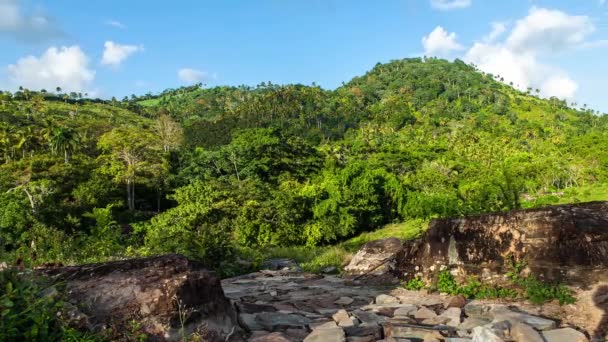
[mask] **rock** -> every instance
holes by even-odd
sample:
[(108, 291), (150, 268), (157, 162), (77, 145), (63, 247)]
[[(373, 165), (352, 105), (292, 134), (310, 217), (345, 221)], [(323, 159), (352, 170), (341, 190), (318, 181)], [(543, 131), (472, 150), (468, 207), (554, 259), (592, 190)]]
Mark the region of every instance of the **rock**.
[(241, 313), (245, 313), (249, 314), (263, 312), (274, 312), (278, 310), (272, 305), (268, 304), (259, 304), (243, 302), (238, 302), (237, 305), (238, 311)]
[(445, 323), (448, 325), (453, 327), (457, 327), (460, 325), (461, 321), (462, 312), (460, 308), (454, 307), (450, 307), (440, 315), (439, 316), (439, 317), (443, 317), (448, 319), (449, 320)]
[(461, 295), (451, 297), (445, 302), (444, 306), (446, 309), (451, 308), (463, 308), (467, 303), (467, 301), (465, 297)]
[(285, 330), (289, 328), (304, 328), (311, 323), (310, 319), (300, 315), (292, 314), (286, 314), (278, 312), (264, 312), (256, 315), (256, 321), (265, 329), (271, 331), (278, 331)]
[(476, 275), (486, 279), (500, 280), (506, 272), (507, 257), (514, 258), (517, 263), (524, 260), (530, 272), (545, 280), (560, 282), (572, 285), (586, 285), (608, 279), (608, 249), (605, 242), (608, 238), (608, 202), (592, 202), (585, 203), (551, 206), (541, 208), (448, 219), (436, 219), (431, 222), (427, 230), (420, 239), (405, 242), (402, 251), (397, 254), (394, 274), (398, 275), (422, 273), (422, 278), (430, 278), (439, 269), (438, 265), (459, 267), (462, 276)]
[(389, 317), (393, 317), (395, 312), (397, 308), (393, 307), (379, 307), (372, 310), (379, 315)]
[[(112, 321), (116, 330), (127, 329), (135, 314), (141, 326), (141, 331), (150, 336), (163, 336), (169, 340), (179, 339), (183, 332), (188, 335), (202, 328), (221, 339), (231, 333), (240, 334), (236, 312), (230, 302), (225, 296), (218, 276), (198, 263), (179, 255), (167, 255), (157, 257), (125, 260), (78, 266), (64, 267), (36, 270), (41, 274), (52, 277), (56, 280), (64, 282), (68, 294), (67, 301), (81, 310), (93, 326), (101, 327)], [(173, 318), (184, 314), (186, 325), (182, 328), (179, 320)]]
[(328, 266), (322, 270), (322, 273), (327, 274), (333, 274), (338, 273), (338, 271), (337, 267), (333, 266)]
[(529, 325), (538, 330), (547, 330), (552, 329), (556, 327), (556, 322), (552, 320), (536, 316), (531, 315), (524, 313), (516, 312), (505, 309), (495, 310), (491, 311), (494, 315), (494, 321), (501, 321), (505, 320), (511, 322), (512, 326), (519, 322)]
[(438, 316), (434, 317), (422, 320), (421, 324), (432, 325), (443, 325), (450, 321), (450, 319), (446, 317), (443, 317)]
[(354, 301), (355, 300), (349, 297), (340, 297), (338, 300), (334, 301), (334, 304), (343, 305), (349, 305), (353, 303)]
[(346, 338), (346, 342), (374, 342), (378, 341), (376, 337), (371, 335), (369, 336), (347, 336)]
[(504, 342), (505, 340), (498, 334), (488, 326), (480, 326), (473, 328), (472, 341), (475, 342)]
[(370, 312), (359, 310), (355, 310), (353, 313), (354, 316), (358, 318), (362, 325), (372, 325), (370, 326), (378, 325), (386, 321), (386, 317), (380, 316), (372, 312)]
[(291, 259), (279, 258), (274, 259), (269, 259), (262, 262), (261, 268), (267, 270), (282, 270), (297, 271), (301, 271), (301, 269), (297, 262)]
[(442, 338), (442, 335), (437, 331), (431, 328), (427, 328), (411, 326), (406, 326), (397, 322), (389, 321), (383, 325), (384, 338), (388, 341), (402, 341), (402, 339), (423, 340), (428, 337), (437, 337)]
[(418, 307), (415, 305), (406, 305), (408, 306), (401, 307), (395, 310), (393, 314), (393, 316), (414, 316), (414, 314), (418, 311)]
[(309, 333), (307, 329), (301, 328), (293, 329), (295, 328), (290, 328), (285, 331), (285, 335), (291, 339), (297, 341), (302, 341), (307, 337)]
[(355, 255), (344, 269), (347, 274), (356, 275), (367, 274), (377, 276), (381, 276), (393, 271), (394, 267), (394, 260), (397, 253), (401, 251), (403, 243), (400, 239), (393, 237), (372, 241), (371, 241), (362, 246), (360, 250)]
[(524, 323), (518, 323), (513, 325), (511, 329), (511, 337), (517, 342), (544, 342), (544, 340), (539, 333), (530, 326)]
[(473, 341), (469, 338), (455, 337), (448, 337), (444, 339), (444, 342), (468, 342)]
[(239, 324), (248, 331), (250, 331), (263, 330), (264, 328), (256, 319), (256, 315), (254, 314), (239, 314)]
[(478, 326), (482, 326), (490, 323), (490, 320), (484, 319), (483, 318), (469, 317), (464, 320), (458, 327), (459, 330), (470, 330)]
[(437, 315), (435, 312), (425, 307), (422, 307), (414, 314), (414, 318), (418, 320), (422, 320), (436, 317)]
[(339, 311), (335, 313), (332, 317), (337, 324), (342, 327), (348, 327), (355, 326), (359, 323), (355, 319), (351, 318), (346, 310), (339, 310)]
[(312, 330), (320, 329), (324, 329), (337, 328), (338, 327), (335, 321), (328, 321), (324, 322), (314, 322), (310, 324), (311, 331)]
[(381, 329), (379, 325), (371, 326), (373, 325), (367, 325), (363, 326), (344, 327), (344, 329), (346, 336), (373, 336), (377, 339), (380, 339), (381, 335)]
[(401, 301), (397, 298), (389, 295), (383, 294), (381, 294), (377, 296), (375, 302), (377, 304), (399, 304), (400, 302)]
[(328, 342), (332, 341), (339, 342), (346, 342), (345, 333), (342, 328), (329, 328), (327, 329), (317, 329), (312, 331), (304, 340), (304, 342)]
[(541, 332), (542, 336), (546, 342), (587, 342), (588, 340), (584, 334), (574, 329), (570, 328), (561, 328), (563, 329), (558, 329), (546, 331)]
[(287, 336), (282, 333), (278, 332), (274, 332), (268, 334), (249, 339), (249, 342), (293, 342)]
[(339, 309), (335, 308), (317, 308), (315, 311), (321, 315), (325, 316), (326, 317), (330, 317), (336, 313)]

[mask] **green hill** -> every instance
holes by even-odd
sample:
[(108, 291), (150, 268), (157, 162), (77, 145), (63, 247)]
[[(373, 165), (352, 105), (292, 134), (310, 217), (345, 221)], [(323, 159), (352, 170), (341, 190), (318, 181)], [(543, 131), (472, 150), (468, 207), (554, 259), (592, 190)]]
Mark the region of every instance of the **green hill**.
[(348, 245), (348, 239), (396, 222), (424, 222), (430, 218), (456, 216), (591, 199), (608, 199), (608, 118), (586, 109), (571, 108), (564, 100), (538, 98), (534, 89), (524, 93), (500, 82), (500, 76), (485, 74), (462, 62), (415, 58), (385, 63), (331, 91), (314, 86), (262, 84), (258, 86), (200, 88), (200, 85), (110, 101), (62, 97), (25, 90), (14, 94), (2, 93), (0, 101), (0, 236), (6, 261), (21, 258), (29, 262), (97, 260), (130, 255), (146, 255), (170, 252), (183, 253), (229, 273), (232, 258), (238, 250), (286, 246)]

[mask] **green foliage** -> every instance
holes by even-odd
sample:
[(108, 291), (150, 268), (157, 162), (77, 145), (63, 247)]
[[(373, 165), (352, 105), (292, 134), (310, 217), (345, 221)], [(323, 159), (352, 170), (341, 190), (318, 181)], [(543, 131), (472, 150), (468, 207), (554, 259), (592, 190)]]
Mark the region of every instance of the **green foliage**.
[(426, 284), (420, 277), (416, 277), (411, 279), (403, 286), (408, 290), (415, 291), (423, 290), (422, 289), (426, 288)]
[(56, 285), (49, 284), (32, 276), (22, 276), (13, 270), (0, 271), (0, 340), (5, 341), (94, 341), (94, 337), (80, 333), (66, 326), (62, 319), (64, 313), (64, 303), (61, 299)]

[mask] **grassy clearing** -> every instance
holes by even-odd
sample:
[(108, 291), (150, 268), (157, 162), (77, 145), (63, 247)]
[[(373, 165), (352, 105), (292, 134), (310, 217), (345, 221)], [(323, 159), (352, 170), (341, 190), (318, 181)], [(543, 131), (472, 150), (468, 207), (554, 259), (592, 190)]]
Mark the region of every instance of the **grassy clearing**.
[(561, 194), (548, 194), (531, 201), (526, 201), (521, 204), (525, 208), (532, 208), (545, 206), (549, 205), (564, 204), (579, 203), (597, 201), (608, 201), (608, 184), (597, 184), (592, 186), (585, 186), (566, 189)]
[(288, 258), (296, 260), (305, 271), (315, 273), (321, 272), (325, 268), (333, 266), (340, 270), (347, 264), (359, 248), (367, 242), (388, 237), (396, 237), (406, 240), (412, 239), (418, 237), (428, 226), (428, 221), (419, 219), (397, 224), (391, 224), (372, 232), (367, 232), (338, 244), (334, 246), (322, 246), (308, 247), (304, 246), (284, 247), (272, 247), (261, 250), (253, 250), (249, 248), (243, 249), (239, 251), (243, 258), (260, 262), (265, 259), (274, 258)]

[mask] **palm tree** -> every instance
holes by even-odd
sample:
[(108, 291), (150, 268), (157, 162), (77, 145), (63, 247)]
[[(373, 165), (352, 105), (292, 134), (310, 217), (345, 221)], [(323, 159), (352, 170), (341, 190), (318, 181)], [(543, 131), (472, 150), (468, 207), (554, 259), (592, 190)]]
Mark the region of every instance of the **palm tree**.
[(64, 154), (64, 158), (65, 164), (69, 164), (71, 154), (75, 151), (78, 145), (80, 139), (78, 133), (74, 129), (67, 127), (62, 127), (53, 131), (50, 137), (49, 142), (51, 149), (56, 154), (61, 152)]

